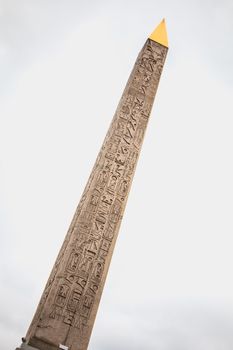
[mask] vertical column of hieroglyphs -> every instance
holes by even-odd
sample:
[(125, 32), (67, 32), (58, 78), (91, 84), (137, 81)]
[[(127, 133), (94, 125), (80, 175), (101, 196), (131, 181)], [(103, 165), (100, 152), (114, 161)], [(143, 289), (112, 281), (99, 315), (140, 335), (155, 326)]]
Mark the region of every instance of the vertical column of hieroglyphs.
[(26, 337), (28, 344), (43, 350), (49, 350), (58, 349), (59, 344), (65, 345), (74, 350), (86, 350), (87, 348), (106, 276), (127, 198), (151, 109), (168, 48), (148, 39), (139, 55), (126, 87), (90, 177), (67, 235), (57, 259)]

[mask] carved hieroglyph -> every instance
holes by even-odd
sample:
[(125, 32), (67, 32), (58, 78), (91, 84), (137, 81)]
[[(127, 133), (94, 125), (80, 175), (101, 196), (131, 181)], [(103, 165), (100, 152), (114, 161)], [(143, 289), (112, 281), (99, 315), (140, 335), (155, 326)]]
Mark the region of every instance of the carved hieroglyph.
[(168, 49), (154, 40), (148, 39), (138, 57), (123, 94), (116, 112), (93, 169), (70, 227), (48, 281), (26, 337), (26, 343), (41, 350), (53, 350), (58, 349), (60, 344), (67, 346), (69, 350), (86, 350), (87, 348), (104, 284), (128, 195), (153, 102)]

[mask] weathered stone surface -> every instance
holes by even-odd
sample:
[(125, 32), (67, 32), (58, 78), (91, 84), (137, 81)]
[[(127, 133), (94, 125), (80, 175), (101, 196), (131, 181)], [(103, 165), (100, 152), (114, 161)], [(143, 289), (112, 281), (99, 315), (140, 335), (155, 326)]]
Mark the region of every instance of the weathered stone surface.
[(148, 39), (138, 57), (116, 112), (85, 189), (78, 207), (48, 281), (26, 337), (26, 343), (41, 350), (58, 350), (60, 344), (67, 346), (69, 350), (86, 350), (90, 337), (118, 232), (146, 128), (168, 48)]
[(16, 348), (16, 350), (39, 350), (39, 349), (28, 345), (25, 343), (21, 343), (23, 344), (19, 347), (21, 348)]

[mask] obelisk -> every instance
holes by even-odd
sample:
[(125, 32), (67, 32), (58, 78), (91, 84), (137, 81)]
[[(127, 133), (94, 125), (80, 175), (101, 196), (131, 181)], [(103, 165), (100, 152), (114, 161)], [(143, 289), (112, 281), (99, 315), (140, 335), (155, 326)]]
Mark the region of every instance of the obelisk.
[(116, 240), (123, 215), (149, 117), (165, 60), (168, 49), (165, 21), (163, 20), (147, 40), (139, 54), (99, 154), (56, 261), (25, 339), (21, 347), (26, 349), (55, 350), (61, 349), (70, 350), (86, 350), (88, 345)]

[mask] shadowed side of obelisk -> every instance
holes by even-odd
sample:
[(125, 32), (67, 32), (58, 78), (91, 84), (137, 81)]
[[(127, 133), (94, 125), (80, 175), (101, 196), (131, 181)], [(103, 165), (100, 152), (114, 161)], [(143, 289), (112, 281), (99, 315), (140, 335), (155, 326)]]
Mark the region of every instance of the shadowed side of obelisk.
[(41, 350), (67, 349), (71, 350), (86, 350), (88, 345), (112, 255), (138, 158), (155, 95), (168, 49), (166, 35), (165, 24), (163, 20), (146, 42), (138, 57), (123, 94), (93, 169), (66, 237), (48, 281), (26, 337), (26, 342), (24, 346), (28, 345)]

